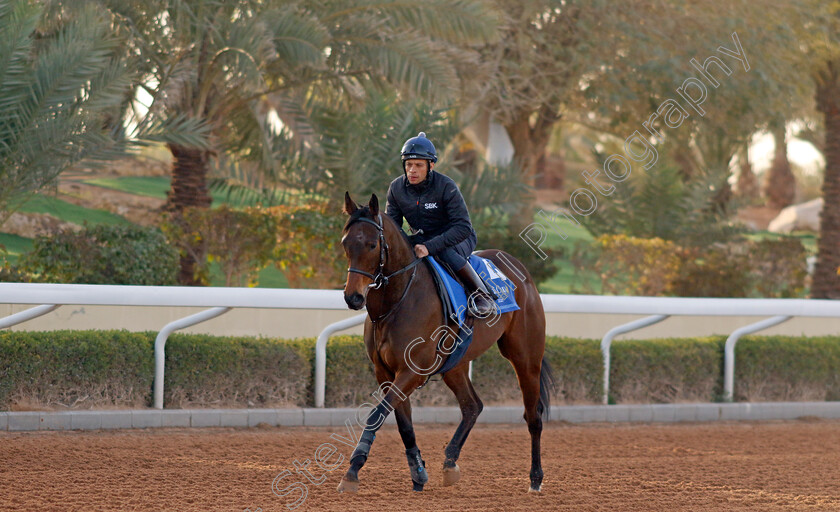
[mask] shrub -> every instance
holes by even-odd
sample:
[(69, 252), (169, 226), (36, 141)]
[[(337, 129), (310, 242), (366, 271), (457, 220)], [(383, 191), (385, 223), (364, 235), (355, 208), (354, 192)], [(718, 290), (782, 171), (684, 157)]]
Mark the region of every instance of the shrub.
[(599, 402), (603, 388), (603, 360), (600, 348), (600, 340), (571, 338), (548, 336), (546, 346), (546, 356), (553, 369), (556, 387), (554, 397), (555, 403), (566, 404)]
[(269, 210), (277, 219), (279, 228), (275, 263), (285, 274), (291, 288), (341, 288), (346, 275), (347, 260), (340, 246), (341, 233), (346, 217), (326, 202), (292, 206), (288, 205), (274, 207)]
[(258, 272), (269, 264), (274, 253), (278, 227), (278, 220), (266, 210), (258, 207), (236, 210), (223, 206), (215, 209), (190, 208), (178, 213), (170, 213), (163, 219), (162, 228), (171, 244), (179, 249), (182, 256), (190, 256), (193, 261), (197, 262), (195, 280), (207, 285), (210, 263), (217, 260), (225, 278), (225, 286), (235, 286), (256, 285)]
[[(154, 332), (134, 333), (123, 331), (72, 331), (32, 332), (0, 331), (0, 408), (87, 407), (115, 406), (136, 408), (151, 405), (154, 370), (153, 355)], [(313, 405), (314, 339), (292, 340), (176, 334), (166, 344), (165, 407), (276, 407)], [(629, 340), (614, 342), (611, 355), (611, 401), (615, 403), (660, 403), (717, 401), (722, 393), (723, 336), (704, 338)], [(840, 337), (797, 338), (784, 336), (745, 337), (736, 347), (736, 400), (758, 401), (801, 400), (840, 400)], [(553, 368), (556, 382), (553, 404), (600, 403), (603, 384), (602, 359), (598, 340), (547, 337), (546, 356)], [(369, 400), (377, 385), (360, 336), (336, 336), (328, 342), (326, 405), (333, 407), (356, 407)], [(475, 361), (473, 384), (483, 403), (490, 405), (521, 405), (521, 393), (512, 367), (493, 347)], [(425, 387), (412, 394), (412, 405), (458, 405), (439, 375), (434, 377)]]
[(754, 286), (751, 270), (752, 263), (744, 250), (745, 245), (721, 244), (702, 249), (697, 248), (679, 249), (682, 261), (678, 274), (671, 284), (670, 293), (677, 296), (690, 297), (727, 297), (734, 298), (751, 296)]
[(40, 281), (85, 284), (148, 285), (171, 285), (177, 283), (178, 261), (178, 251), (168, 244), (162, 233), (154, 228), (146, 228), (134, 225), (101, 225), (85, 228), (80, 231), (62, 230), (51, 236), (39, 236), (33, 242), (33, 249), (21, 257), (20, 270), (36, 275)]
[(370, 394), (378, 388), (372, 365), (368, 358), (361, 336), (353, 336), (345, 335), (333, 337), (329, 340), (327, 347), (327, 361), (325, 403), (326, 407), (345, 406), (357, 406), (367, 401)]
[(304, 344), (295, 340), (277, 340), (262, 338), (175, 334), (168, 340), (166, 348), (165, 392), (164, 401), (168, 407), (234, 406), (263, 407), (303, 406), (307, 404), (308, 388), (312, 372), (310, 342)]
[(601, 235), (592, 243), (575, 249), (576, 273), (582, 269), (593, 270), (600, 276), (603, 293), (626, 295), (700, 297), (794, 297), (804, 295), (806, 276), (806, 252), (800, 240), (793, 238), (778, 240), (751, 241), (746, 239), (702, 247), (683, 247), (661, 239), (642, 239), (619, 235)]
[(32, 278), (28, 273), (22, 270), (18, 266), (12, 265), (7, 261), (4, 261), (0, 269), (0, 282), (22, 283), (31, 282)]
[(796, 238), (785, 238), (777, 240), (762, 240), (751, 244), (752, 271), (759, 296), (785, 298), (804, 296), (805, 282), (807, 276), (807, 252), (800, 239)]
[(709, 338), (683, 339), (626, 340), (613, 343), (611, 348), (610, 399), (616, 403), (670, 403), (682, 401), (707, 402), (716, 400), (722, 395), (723, 347), (725, 340), (722, 336)]
[[(49, 407), (58, 405), (66, 407), (99, 407), (103, 406), (140, 407), (151, 405), (154, 374), (154, 332), (132, 333), (125, 331), (71, 331), (27, 332), (4, 331), (0, 335), (0, 407), (19, 406)], [(215, 406), (264, 407), (302, 406), (312, 402), (307, 393), (312, 371), (310, 354), (313, 341), (175, 334), (167, 341), (165, 375), (165, 407)]]
[[(666, 161), (661, 164), (638, 173), (634, 172), (631, 178), (615, 190), (609, 201), (605, 201), (598, 214), (582, 217), (582, 224), (593, 236), (625, 234), (632, 237), (645, 238), (659, 238), (673, 242), (685, 247), (704, 247), (716, 242), (726, 242), (744, 229), (730, 223), (731, 208), (729, 195), (721, 192), (729, 189), (726, 180), (729, 174), (728, 169), (709, 167), (697, 170), (690, 176), (685, 176), (680, 166)], [(599, 154), (599, 160), (605, 159), (607, 154)]]
[(736, 400), (757, 401), (765, 400), (804, 401), (840, 400), (840, 339), (833, 337), (798, 338), (787, 336), (746, 336), (736, 346), (735, 387), (734, 393)]
[(153, 378), (153, 334), (122, 331), (99, 332), (95, 331), (5, 332), (0, 332), (0, 360), (5, 363), (0, 368), (0, 406), (4, 407), (12, 403), (42, 406), (88, 407), (103, 406), (141, 407), (149, 403)]
[(624, 235), (604, 235), (597, 238), (594, 243), (598, 256), (592, 268), (600, 277), (603, 293), (623, 295), (662, 295), (667, 293), (670, 284), (676, 278), (680, 263), (675, 244), (658, 238), (648, 239), (635, 238)]
[(682, 264), (678, 278), (674, 280), (671, 291), (672, 295), (699, 297), (753, 297), (786, 298), (803, 296), (807, 274), (806, 251), (800, 240), (795, 238), (776, 240), (743, 240), (714, 245), (703, 249), (680, 249)]

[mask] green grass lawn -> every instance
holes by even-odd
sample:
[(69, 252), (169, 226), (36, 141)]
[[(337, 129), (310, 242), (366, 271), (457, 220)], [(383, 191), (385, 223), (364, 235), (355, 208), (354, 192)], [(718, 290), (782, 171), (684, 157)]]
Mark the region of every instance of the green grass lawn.
[[(558, 272), (548, 280), (540, 284), (538, 288), (541, 293), (570, 293), (576, 289), (579, 291), (585, 283), (596, 290), (599, 289), (599, 281), (594, 272), (581, 271), (576, 274), (571, 262), (571, 257), (576, 244), (591, 242), (593, 238), (586, 229), (565, 219), (560, 219), (555, 221), (556, 230), (551, 228), (543, 216), (535, 217), (535, 221), (546, 226), (547, 236), (543, 246), (558, 249), (563, 248), (563, 253), (554, 262), (559, 268)], [(559, 233), (564, 233), (568, 237), (564, 240)], [(528, 244), (523, 240), (523, 244)]]
[(167, 177), (144, 177), (126, 176), (128, 177), (104, 178), (99, 178), (84, 180), (84, 183), (121, 191), (133, 194), (152, 197), (165, 200), (167, 191), (170, 189), (170, 179)]
[(34, 196), (18, 209), (20, 212), (29, 213), (40, 213), (49, 214), (64, 221), (82, 225), (86, 222), (90, 225), (107, 224), (105, 225), (124, 224), (131, 223), (122, 216), (104, 210), (87, 208), (73, 204), (57, 198), (38, 194)]
[[(41, 195), (35, 195), (17, 210), (26, 213), (39, 213), (48, 214), (65, 221), (81, 225), (87, 224), (92, 225), (104, 224), (108, 225), (119, 224), (129, 224), (130, 222), (121, 216), (102, 210), (85, 208), (53, 197)], [(13, 264), (17, 262), (20, 255), (32, 249), (32, 239), (6, 233), (0, 233), (0, 246), (4, 246), (6, 260)], [(0, 248), (0, 257), (2, 257), (2, 248)]]
[(15, 264), (21, 254), (29, 251), (32, 247), (32, 239), (26, 238), (11, 234), (4, 233), (0, 233), (0, 260), (2, 260), (4, 255), (7, 261), (12, 264)]
[[(98, 178), (85, 180), (84, 183), (121, 191), (165, 200), (170, 189), (170, 177), (116, 177), (114, 178)], [(229, 198), (227, 193), (211, 189), (210, 194), (213, 200), (211, 207), (216, 207), (226, 204), (236, 208), (251, 206), (256, 206), (257, 202), (234, 196)], [(277, 191), (274, 198), (279, 205), (285, 199), (283, 191)], [(302, 195), (301, 198), (311, 197)], [(294, 195), (290, 193), (285, 194)]]
[[(273, 264), (260, 271), (258, 275), (258, 288), (289, 288), (288, 281), (285, 275), (278, 269)], [(217, 262), (212, 262), (210, 268), (210, 286), (224, 286), (225, 284), (223, 275)]]

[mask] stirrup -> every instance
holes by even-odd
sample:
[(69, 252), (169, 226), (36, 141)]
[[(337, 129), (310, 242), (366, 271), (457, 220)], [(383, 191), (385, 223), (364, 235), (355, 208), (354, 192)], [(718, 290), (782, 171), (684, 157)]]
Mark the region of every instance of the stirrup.
[[(469, 294), (467, 298), (468, 311), (475, 317), (483, 318), (488, 316), (493, 313), (496, 308), (494, 301), (483, 291), (479, 291), (476, 293), (474, 292)], [(483, 299), (485, 302), (485, 307), (480, 308), (478, 302)]]

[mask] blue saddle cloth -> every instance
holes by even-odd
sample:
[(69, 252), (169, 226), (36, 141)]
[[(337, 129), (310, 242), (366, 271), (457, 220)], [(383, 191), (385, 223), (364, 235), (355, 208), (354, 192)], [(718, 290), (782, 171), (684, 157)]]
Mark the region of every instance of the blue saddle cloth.
[[(455, 348), (441, 367), (435, 373), (445, 373), (458, 364), (472, 341), (472, 330), (465, 328), (464, 324), (468, 308), (467, 303), (467, 296), (462, 285), (448, 273), (440, 263), (433, 257), (426, 258), (438, 276), (446, 292), (444, 299), (448, 299), (450, 307), (444, 307), (444, 311), (453, 311), (452, 320), (457, 316), (457, 321), (462, 330), (467, 332), (466, 336), (459, 334), (459, 340)], [(472, 254), (467, 261), (472, 265), (476, 272), (484, 281), (490, 291), (496, 295), (495, 303), (499, 314), (521, 309), (516, 304), (514, 293), (516, 285), (498, 269), (492, 261)]]

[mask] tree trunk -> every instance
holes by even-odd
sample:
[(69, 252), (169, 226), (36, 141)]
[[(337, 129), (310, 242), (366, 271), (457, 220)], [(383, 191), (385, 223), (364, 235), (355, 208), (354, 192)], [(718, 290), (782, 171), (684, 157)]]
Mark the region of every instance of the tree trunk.
[(181, 211), (188, 207), (209, 207), (212, 201), (207, 184), (207, 178), (210, 153), (205, 150), (196, 149), (170, 144), (169, 148), (175, 159), (172, 172), (171, 188), (167, 195), (167, 208), (171, 211)]
[(772, 129), (775, 145), (775, 151), (773, 163), (767, 173), (764, 185), (764, 194), (767, 199), (768, 206), (775, 208), (783, 208), (792, 204), (795, 196), (796, 183), (787, 155), (787, 147), (784, 121)]
[[(190, 207), (196, 207), (205, 208), (210, 206), (212, 201), (207, 184), (208, 165), (210, 156), (208, 151), (169, 144), (169, 148), (175, 159), (173, 166), (171, 188), (167, 195), (166, 209), (177, 214)], [(183, 285), (191, 286), (206, 285), (197, 276), (198, 263), (192, 254), (181, 255), (180, 264), (179, 282)]]
[(756, 176), (752, 169), (749, 159), (748, 148), (748, 144), (746, 144), (738, 151), (739, 161), (739, 172), (736, 187), (738, 196), (752, 203), (759, 195), (759, 188)]
[(539, 189), (562, 190), (564, 187), (566, 168), (565, 160), (563, 156), (559, 154), (545, 154), (538, 163), (538, 169), (537, 186)]
[(677, 145), (672, 153), (672, 157), (675, 163), (678, 167), (680, 171), (680, 175), (684, 183), (688, 183), (695, 174), (695, 169), (696, 165), (694, 160), (691, 155), (691, 150), (687, 144), (685, 145)]
[[(522, 112), (512, 121), (504, 125), (514, 148), (514, 159), (521, 172), (523, 182), (531, 188), (537, 184), (535, 178), (544, 155), (554, 126), (561, 118), (556, 106), (549, 104), (543, 104), (537, 112)], [(525, 226), (533, 222), (532, 213), (534, 198), (531, 194), (511, 221), (514, 226)], [(532, 126), (531, 119), (536, 113), (536, 119)]]
[(818, 110), (824, 115), (825, 127), (825, 138), (824, 155), (826, 163), (823, 185), (823, 194), (824, 204), (820, 219), (820, 235), (818, 243), (818, 257), (811, 288), (812, 298), (840, 299), (840, 277), (837, 272), (840, 267), (840, 61), (830, 61), (825, 72), (817, 81), (816, 101)]

